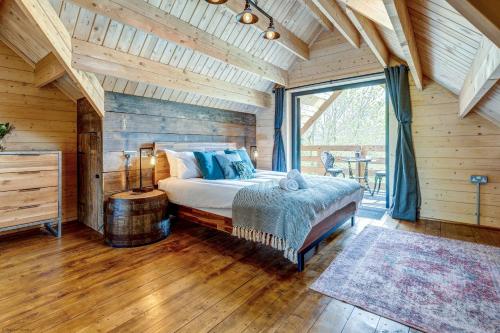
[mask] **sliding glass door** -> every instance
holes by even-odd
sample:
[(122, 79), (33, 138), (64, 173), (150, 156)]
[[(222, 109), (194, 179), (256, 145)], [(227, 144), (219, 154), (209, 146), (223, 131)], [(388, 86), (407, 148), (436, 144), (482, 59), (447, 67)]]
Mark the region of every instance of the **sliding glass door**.
[(376, 80), (367, 82), (296, 92), (292, 93), (292, 167), (300, 170), (306, 174), (351, 178), (360, 182), (372, 198), (383, 195), (384, 207), (386, 202), (389, 171), (388, 164), (388, 116), (387, 111), (388, 103), (384, 80)]

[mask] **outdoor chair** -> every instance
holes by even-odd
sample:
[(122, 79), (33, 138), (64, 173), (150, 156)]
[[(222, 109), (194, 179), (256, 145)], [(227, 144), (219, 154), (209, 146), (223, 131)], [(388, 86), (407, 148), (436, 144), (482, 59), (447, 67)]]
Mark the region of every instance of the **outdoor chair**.
[(335, 166), (335, 157), (329, 152), (326, 151), (321, 153), (321, 160), (325, 169), (325, 174), (324, 172), (325, 177), (328, 174), (334, 177), (336, 177), (341, 174), (345, 179), (345, 174), (342, 168), (336, 167)]
[[(376, 171), (375, 177), (374, 188), (372, 193), (372, 197), (373, 196), (376, 190), (377, 195), (379, 193), (381, 185), (381, 183), (384, 177), (386, 177), (386, 172), (384, 171)], [(377, 186), (378, 183), (378, 188)]]

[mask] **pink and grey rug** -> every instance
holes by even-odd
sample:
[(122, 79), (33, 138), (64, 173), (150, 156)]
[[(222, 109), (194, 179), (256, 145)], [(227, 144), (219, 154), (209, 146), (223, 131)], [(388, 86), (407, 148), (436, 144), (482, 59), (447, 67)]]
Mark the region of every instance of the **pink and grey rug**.
[(415, 233), (368, 226), (334, 261), (311, 286), (312, 289), (337, 299), (360, 307), (379, 315), (427, 332), (445, 333), (450, 332), (500, 332), (500, 248), (424, 235)]

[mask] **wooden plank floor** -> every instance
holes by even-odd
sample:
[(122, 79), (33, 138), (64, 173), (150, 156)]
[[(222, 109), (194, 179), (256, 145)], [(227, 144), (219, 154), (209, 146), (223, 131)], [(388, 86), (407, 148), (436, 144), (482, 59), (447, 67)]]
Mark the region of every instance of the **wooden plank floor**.
[(341, 250), (368, 224), (400, 229), (500, 246), (500, 232), (466, 226), (432, 222), (402, 223), (387, 218), (382, 221), (359, 219), (355, 227), (346, 226), (322, 243), (319, 253), (309, 260), (304, 273), (297, 273), (296, 268), (275, 251), (188, 223), (177, 223), (168, 239), (152, 245), (127, 249), (115, 249), (104, 245), (98, 235), (77, 223), (66, 225), (61, 239), (34, 232), (0, 238), (0, 332), (32, 331), (69, 332), (81, 331), (94, 332), (263, 332), (417, 332), (405, 326), (309, 290), (308, 286), (322, 273)]

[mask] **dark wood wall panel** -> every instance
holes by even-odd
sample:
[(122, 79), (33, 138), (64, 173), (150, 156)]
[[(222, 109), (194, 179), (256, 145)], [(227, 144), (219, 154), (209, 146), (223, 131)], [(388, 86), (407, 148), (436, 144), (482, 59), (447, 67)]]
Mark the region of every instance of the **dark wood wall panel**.
[(80, 99), (77, 104), (78, 153), (78, 213), (79, 221), (87, 225), (96, 230), (102, 230), (103, 224), (103, 185), (102, 172), (103, 168), (102, 120), (89, 102), (85, 99)]
[[(148, 146), (156, 142), (234, 142), (239, 146), (248, 148), (256, 143), (256, 120), (255, 115), (154, 99), (115, 93), (106, 93), (105, 104), (106, 114), (103, 127), (103, 152), (104, 156), (103, 167), (104, 194), (105, 199), (111, 194), (125, 190), (126, 182), (125, 159), (123, 155), (124, 150), (138, 151), (141, 146)], [(135, 186), (138, 181), (138, 153), (132, 160), (128, 177), (130, 186)], [(145, 178), (151, 181), (151, 170), (147, 170)]]

